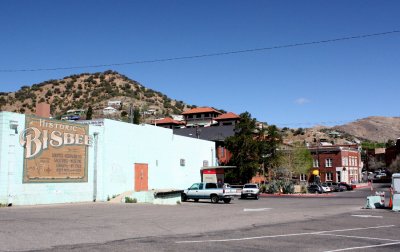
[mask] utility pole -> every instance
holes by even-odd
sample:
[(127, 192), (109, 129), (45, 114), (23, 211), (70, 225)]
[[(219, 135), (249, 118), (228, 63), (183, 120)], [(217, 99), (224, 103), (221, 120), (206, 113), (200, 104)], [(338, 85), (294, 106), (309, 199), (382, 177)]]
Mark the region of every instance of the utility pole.
[(134, 121), (134, 111), (132, 103), (129, 108), (129, 121), (132, 125)]

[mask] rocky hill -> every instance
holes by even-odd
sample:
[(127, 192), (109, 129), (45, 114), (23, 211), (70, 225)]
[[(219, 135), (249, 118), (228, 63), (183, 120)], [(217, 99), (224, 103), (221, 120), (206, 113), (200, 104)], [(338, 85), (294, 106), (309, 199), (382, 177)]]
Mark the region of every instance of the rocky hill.
[(376, 142), (384, 143), (390, 140), (397, 140), (400, 136), (400, 117), (390, 117), (374, 116), (370, 116), (372, 117), (363, 118), (347, 124), (339, 126), (335, 126), (334, 129), (339, 130), (337, 131), (345, 132), (358, 138)]
[(4, 93), (0, 93), (0, 110), (27, 114), (31, 114), (35, 113), (36, 104), (42, 102), (47, 102), (51, 107), (51, 113), (55, 118), (59, 118), (69, 110), (74, 109), (87, 109), (90, 105), (94, 112), (92, 117), (105, 117), (102, 114), (103, 108), (108, 107), (108, 101), (121, 101), (122, 105), (117, 108), (118, 112), (113, 115), (113, 117), (122, 118), (127, 117), (131, 104), (143, 113), (147, 111), (153, 111), (159, 116), (163, 116), (171, 114), (180, 114), (184, 109), (194, 107), (186, 104), (182, 101), (173, 100), (161, 93), (145, 87), (139, 83), (119, 73), (109, 70), (109, 71), (94, 73), (84, 73), (77, 75), (72, 75), (59, 80), (51, 80), (29, 86), (23, 86), (18, 92)]
[[(47, 102), (51, 107), (51, 114), (56, 118), (60, 118), (70, 109), (81, 109), (86, 110), (91, 106), (93, 110), (93, 118), (111, 118), (128, 120), (128, 113), (131, 106), (137, 109), (145, 116), (144, 120), (148, 122), (157, 117), (163, 117), (173, 114), (180, 114), (186, 109), (195, 107), (186, 104), (182, 101), (172, 99), (161, 93), (145, 87), (136, 81), (132, 80), (121, 74), (110, 70), (93, 74), (87, 73), (68, 76), (60, 80), (51, 80), (29, 86), (23, 86), (18, 92), (0, 93), (0, 111), (8, 111), (27, 114), (35, 114), (36, 103)], [(375, 116), (358, 120), (348, 124), (332, 127), (319, 126), (307, 129), (293, 129), (283, 128), (282, 132), (287, 143), (300, 142), (312, 143), (322, 141), (338, 144), (356, 143), (365, 140), (381, 143), (385, 143), (389, 140), (395, 140), (400, 137), (400, 117), (381, 117)], [(103, 115), (103, 109), (107, 107), (109, 101), (121, 101), (122, 105), (117, 107), (117, 112), (111, 115)], [(155, 116), (147, 112), (155, 112)]]
[(282, 133), (286, 143), (290, 144), (294, 142), (305, 142), (310, 144), (324, 142), (334, 144), (347, 144), (358, 143), (366, 141), (378, 143), (386, 143), (390, 140), (396, 141), (400, 136), (400, 117), (387, 117), (373, 116), (371, 117), (363, 118), (347, 124), (332, 127), (322, 126), (316, 126), (312, 128), (305, 128), (293, 129), (283, 128)]

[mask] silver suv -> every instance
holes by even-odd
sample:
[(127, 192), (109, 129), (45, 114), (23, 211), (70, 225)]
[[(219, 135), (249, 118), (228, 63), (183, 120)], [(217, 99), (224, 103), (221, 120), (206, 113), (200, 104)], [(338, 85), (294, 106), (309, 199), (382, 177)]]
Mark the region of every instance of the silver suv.
[(242, 199), (247, 198), (249, 197), (254, 198), (258, 200), (259, 199), (260, 191), (260, 190), (257, 184), (252, 183), (248, 183), (243, 186), (243, 189), (241, 193), (241, 197)]

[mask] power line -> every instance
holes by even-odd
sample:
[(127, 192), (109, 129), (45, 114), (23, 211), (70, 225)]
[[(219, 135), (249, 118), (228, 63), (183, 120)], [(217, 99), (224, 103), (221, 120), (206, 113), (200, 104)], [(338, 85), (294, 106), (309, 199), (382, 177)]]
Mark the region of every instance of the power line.
[(241, 50), (222, 52), (211, 53), (205, 54), (186, 56), (166, 58), (149, 60), (144, 60), (136, 61), (121, 63), (101, 64), (95, 65), (73, 66), (67, 67), (43, 68), (29, 69), (0, 69), (0, 72), (30, 72), (45, 71), (68, 70), (74, 69), (93, 68), (119, 66), (141, 64), (172, 61), (191, 59), (210, 57), (221, 56), (235, 54), (254, 52), (271, 50), (287, 48), (328, 43), (330, 43), (348, 40), (359, 39), (371, 37), (389, 35), (394, 34), (400, 32), (400, 30), (392, 30), (394, 31), (383, 32), (370, 34), (358, 35), (354, 36), (323, 40), (308, 42), (290, 44), (267, 47), (247, 49)]
[(314, 125), (319, 125), (324, 126), (333, 125), (346, 124), (344, 123), (354, 122), (351, 120), (341, 120), (339, 121), (329, 121), (311, 122), (301, 122), (283, 123), (275, 123), (275, 125), (286, 126), (297, 126)]

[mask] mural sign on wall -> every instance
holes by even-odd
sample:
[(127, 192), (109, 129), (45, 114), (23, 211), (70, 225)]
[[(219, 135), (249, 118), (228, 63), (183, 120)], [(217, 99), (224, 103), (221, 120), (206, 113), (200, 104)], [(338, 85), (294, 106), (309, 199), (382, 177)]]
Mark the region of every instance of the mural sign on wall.
[(87, 164), (88, 160), (88, 147), (93, 142), (89, 134), (89, 126), (35, 117), (33, 116), (26, 116), (25, 130), (20, 135), (20, 143), (24, 148), (24, 160), (23, 183), (48, 182), (48, 183), (57, 182), (88, 182)]

